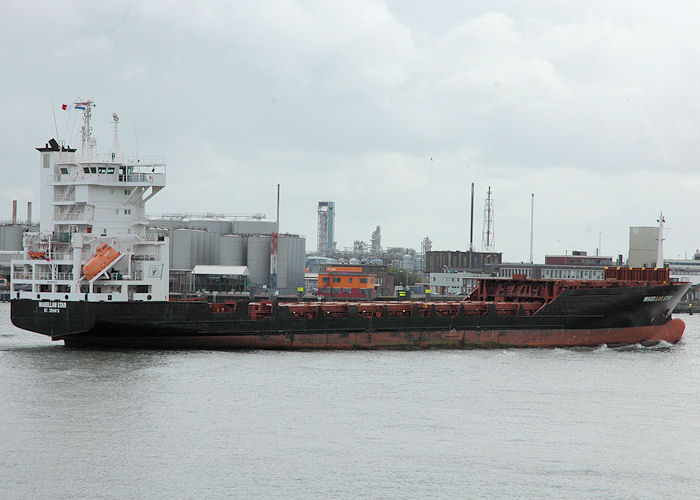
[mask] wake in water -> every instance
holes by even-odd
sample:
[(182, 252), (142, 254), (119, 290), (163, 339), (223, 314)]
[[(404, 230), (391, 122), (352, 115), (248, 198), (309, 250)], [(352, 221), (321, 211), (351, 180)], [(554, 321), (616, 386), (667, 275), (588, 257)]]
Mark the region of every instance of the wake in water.
[(675, 347), (678, 344), (671, 344), (665, 341), (661, 340), (662, 341), (655, 341), (646, 345), (637, 343), (638, 344), (633, 344), (618, 346), (610, 347), (608, 348), (617, 351), (640, 351), (663, 350), (661, 351), (669, 350)]

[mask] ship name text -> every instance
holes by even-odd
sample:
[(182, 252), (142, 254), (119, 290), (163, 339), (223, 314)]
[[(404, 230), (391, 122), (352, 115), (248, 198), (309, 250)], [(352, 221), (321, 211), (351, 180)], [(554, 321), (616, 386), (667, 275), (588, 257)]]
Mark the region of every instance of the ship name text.
[(670, 300), (673, 296), (646, 296), (643, 298), (643, 302), (662, 302)]
[(57, 302), (45, 301), (43, 302), (39, 302), (39, 307), (42, 308), (42, 312), (47, 313), (60, 313), (60, 310), (66, 308), (66, 302)]

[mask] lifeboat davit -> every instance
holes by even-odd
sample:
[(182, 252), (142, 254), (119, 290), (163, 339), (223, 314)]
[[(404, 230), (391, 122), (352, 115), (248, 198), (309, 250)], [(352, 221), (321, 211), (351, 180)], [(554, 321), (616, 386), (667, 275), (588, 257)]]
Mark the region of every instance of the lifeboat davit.
[(103, 271), (119, 257), (121, 254), (105, 242), (97, 247), (95, 254), (91, 257), (83, 267), (83, 274), (87, 280), (91, 280), (96, 276)]

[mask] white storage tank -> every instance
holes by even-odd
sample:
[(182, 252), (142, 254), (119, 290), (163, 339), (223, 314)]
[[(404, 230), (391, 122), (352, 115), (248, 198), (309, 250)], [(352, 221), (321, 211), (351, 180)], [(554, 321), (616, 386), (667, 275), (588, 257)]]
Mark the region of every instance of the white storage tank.
[(249, 283), (259, 285), (269, 285), (270, 269), (270, 237), (266, 235), (250, 235), (247, 239), (247, 258), (246, 260), (249, 272), (250, 273), (248, 279)]
[(242, 235), (224, 235), (219, 240), (219, 256), (218, 265), (237, 266), (246, 266), (246, 254), (247, 238)]
[(279, 236), (278, 241), (278, 271), (277, 284), (281, 294), (292, 294), (296, 293), (298, 287), (304, 287), (305, 265), (305, 239), (297, 235), (292, 235), (284, 234)]
[(204, 231), (198, 230), (190, 230), (192, 236), (191, 259), (192, 265), (207, 264), (202, 257), (204, 249), (203, 237)]
[(186, 229), (174, 229), (169, 231), (170, 261), (170, 268), (180, 270), (189, 270), (193, 268), (191, 257), (192, 235), (190, 231)]
[(218, 235), (202, 230), (192, 230), (193, 237), (192, 258), (193, 267), (196, 265), (211, 265), (215, 263), (215, 256), (218, 250)]

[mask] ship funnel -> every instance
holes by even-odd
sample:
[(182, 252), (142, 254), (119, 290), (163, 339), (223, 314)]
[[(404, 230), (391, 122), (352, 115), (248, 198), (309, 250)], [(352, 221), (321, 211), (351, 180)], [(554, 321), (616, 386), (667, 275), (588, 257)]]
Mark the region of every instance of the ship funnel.
[(27, 203), (27, 225), (31, 226), (32, 216), (32, 203), (31, 201)]

